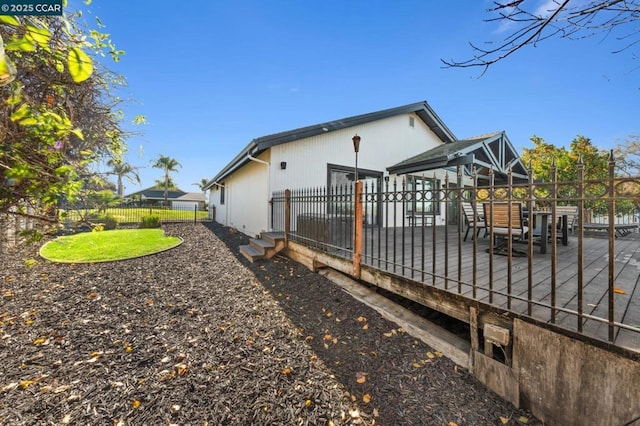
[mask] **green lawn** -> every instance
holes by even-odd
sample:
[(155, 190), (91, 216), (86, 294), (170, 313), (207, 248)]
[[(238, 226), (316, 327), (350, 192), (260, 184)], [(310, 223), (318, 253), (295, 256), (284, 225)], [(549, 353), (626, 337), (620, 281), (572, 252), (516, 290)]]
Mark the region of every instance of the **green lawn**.
[[(135, 207), (129, 208), (116, 207), (114, 208), (108, 208), (103, 212), (99, 212), (95, 209), (88, 210), (87, 213), (94, 214), (108, 214), (114, 216), (118, 221), (118, 223), (140, 223), (142, 217), (150, 215), (158, 216), (163, 221), (174, 221), (183, 220), (188, 221), (208, 219), (208, 211), (177, 210), (158, 208), (139, 208)], [(63, 218), (73, 221), (80, 221), (80, 216), (76, 210), (68, 210)]]
[(56, 262), (81, 263), (111, 261), (152, 254), (164, 250), (175, 247), (183, 241), (177, 237), (166, 237), (162, 229), (136, 229), (134, 230), (120, 230), (82, 233), (69, 236), (63, 236), (46, 243), (40, 250), (41, 256), (49, 260)]

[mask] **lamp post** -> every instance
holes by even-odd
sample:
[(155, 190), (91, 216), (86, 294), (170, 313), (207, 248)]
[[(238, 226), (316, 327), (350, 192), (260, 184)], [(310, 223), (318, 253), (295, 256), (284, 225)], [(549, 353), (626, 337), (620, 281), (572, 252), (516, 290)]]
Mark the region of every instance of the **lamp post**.
[(354, 182), (358, 182), (358, 158), (359, 146), (361, 138), (361, 137), (356, 134), (352, 139), (355, 153), (355, 163), (354, 178)]

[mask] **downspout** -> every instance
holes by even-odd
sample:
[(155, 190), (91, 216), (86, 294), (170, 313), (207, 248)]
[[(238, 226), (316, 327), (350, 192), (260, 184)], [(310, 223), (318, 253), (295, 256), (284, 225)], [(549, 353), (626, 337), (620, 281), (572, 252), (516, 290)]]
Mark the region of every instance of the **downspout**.
[[(266, 195), (267, 206), (269, 205), (269, 201), (271, 196), (271, 192), (270, 169), (270, 163), (266, 161), (254, 157), (249, 153), (247, 153), (247, 159), (267, 166), (268, 176), (267, 185), (267, 197)], [(270, 223), (271, 217), (270, 219), (271, 210), (268, 206), (267, 211), (267, 230), (271, 229)]]
[(252, 161), (254, 161), (265, 165), (270, 166), (270, 163), (266, 161), (254, 157), (250, 154), (247, 154), (247, 158)]

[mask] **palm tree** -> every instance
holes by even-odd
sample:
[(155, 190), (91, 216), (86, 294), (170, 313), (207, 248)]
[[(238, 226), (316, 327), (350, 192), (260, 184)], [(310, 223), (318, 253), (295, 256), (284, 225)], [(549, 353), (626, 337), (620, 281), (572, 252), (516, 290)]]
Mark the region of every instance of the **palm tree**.
[(204, 202), (206, 206), (207, 203), (207, 197), (205, 188), (207, 184), (209, 181), (209, 179), (205, 178), (201, 178), (200, 182), (194, 183), (192, 185), (198, 186), (203, 193), (204, 197)]
[(210, 180), (206, 178), (202, 178), (199, 182), (191, 184), (197, 186), (201, 189), (200, 190), (204, 192), (204, 189), (206, 185), (209, 181)]
[(169, 174), (171, 172), (177, 172), (177, 167), (181, 167), (181, 164), (177, 160), (167, 156), (160, 154), (157, 160), (152, 165), (152, 167), (162, 169), (164, 172), (164, 205), (168, 205), (167, 204), (169, 185), (171, 178)]
[[(178, 188), (176, 184), (170, 176), (167, 182), (166, 180), (168, 190), (178, 190)], [(165, 180), (163, 179), (156, 179), (154, 182), (154, 188), (164, 188), (165, 184)]]
[(137, 167), (132, 167), (129, 163), (118, 160), (110, 159), (107, 163), (107, 165), (112, 168), (110, 174), (117, 175), (117, 195), (122, 198), (124, 189), (123, 182), (123, 178), (125, 178), (131, 182), (140, 184), (141, 182), (139, 175), (137, 171)]

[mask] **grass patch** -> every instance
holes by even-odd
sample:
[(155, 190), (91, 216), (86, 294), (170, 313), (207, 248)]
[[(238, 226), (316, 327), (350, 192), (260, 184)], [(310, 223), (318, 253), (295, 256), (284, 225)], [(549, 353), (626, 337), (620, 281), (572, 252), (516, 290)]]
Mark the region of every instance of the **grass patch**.
[(153, 254), (179, 245), (183, 241), (178, 237), (166, 237), (162, 229), (137, 229), (133, 230), (118, 230), (98, 232), (91, 232), (59, 237), (43, 245), (40, 250), (40, 255), (48, 260), (56, 262), (81, 263), (113, 261)]

